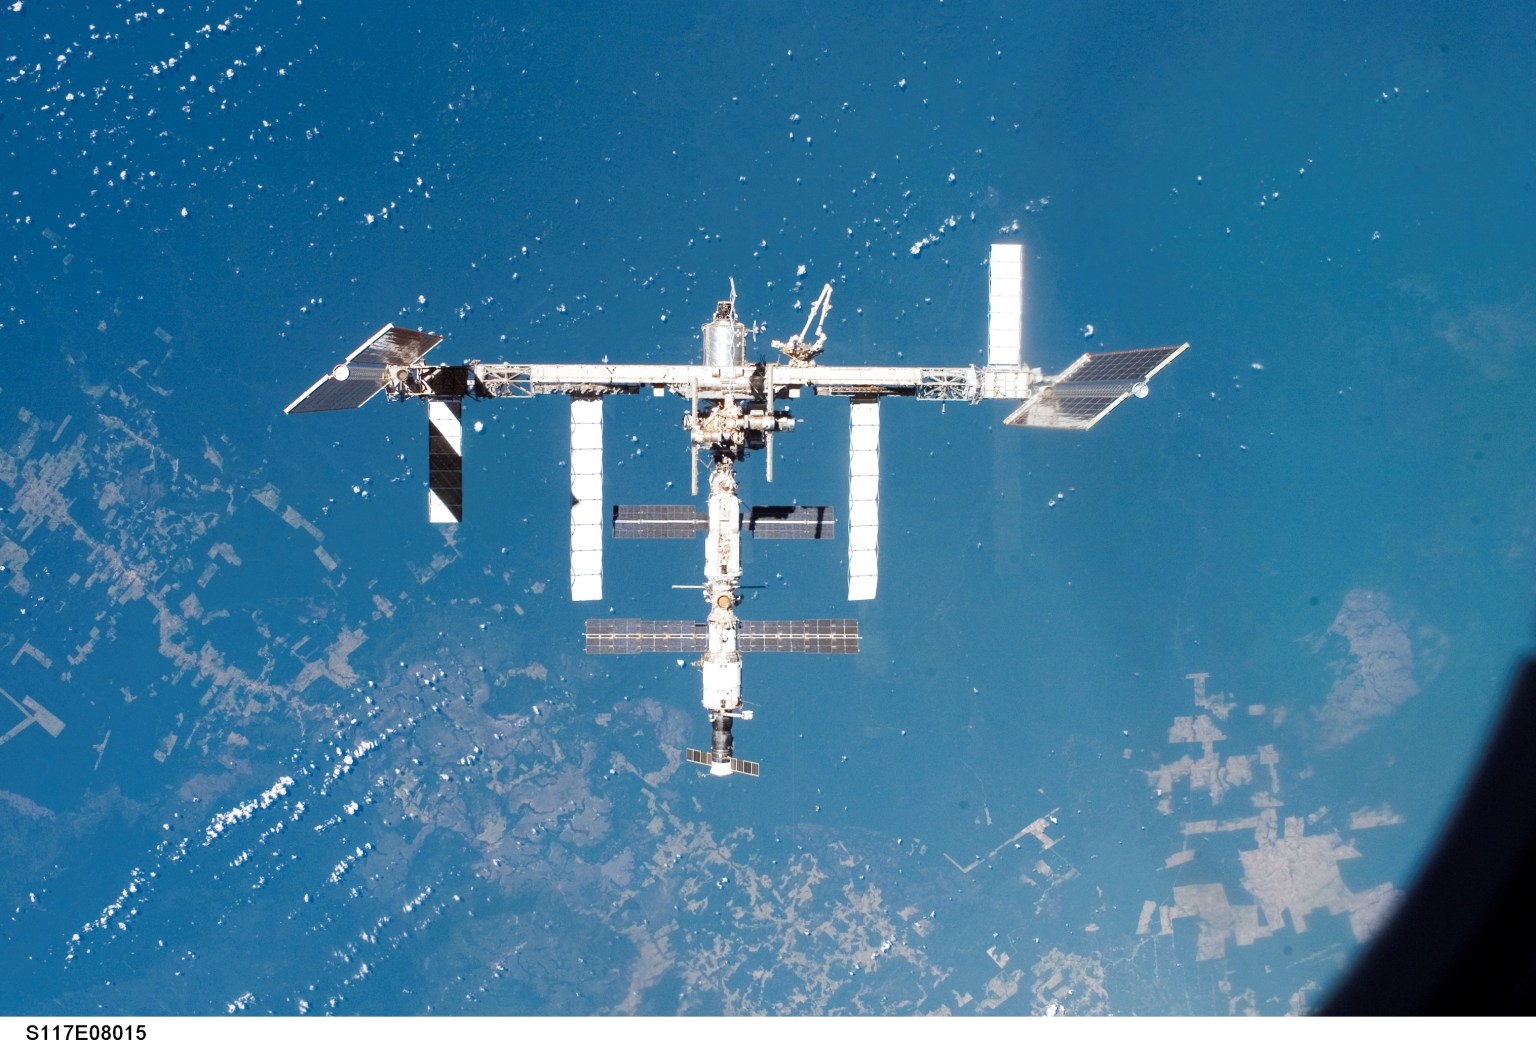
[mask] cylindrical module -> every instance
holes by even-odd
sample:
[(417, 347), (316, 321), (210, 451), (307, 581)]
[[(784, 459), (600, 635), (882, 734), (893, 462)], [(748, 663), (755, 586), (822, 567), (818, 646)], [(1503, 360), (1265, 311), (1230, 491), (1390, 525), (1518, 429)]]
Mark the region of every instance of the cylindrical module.
[(744, 346), (740, 324), (732, 319), (716, 319), (703, 326), (704, 365), (713, 368), (726, 368), (742, 365), (744, 357)]
[(702, 661), (702, 704), (710, 713), (735, 710), (741, 705), (742, 667), (740, 655), (733, 651), (718, 651), (705, 654)]

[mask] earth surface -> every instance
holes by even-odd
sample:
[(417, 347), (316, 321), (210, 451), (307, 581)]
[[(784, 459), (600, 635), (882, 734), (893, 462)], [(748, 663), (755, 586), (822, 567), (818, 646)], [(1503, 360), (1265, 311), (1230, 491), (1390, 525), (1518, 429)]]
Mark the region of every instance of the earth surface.
[[(4, 263), (0, 273), (0, 876), (0, 1012), (8, 1014), (1280, 1014), (1312, 1011), (1399, 899), (1444, 824), (1530, 631), (1536, 540), (1533, 248), (1533, 11), (1526, 5), (1315, 6), (901, 3), (871, 14), (818, 6), (7, 2), (1, 12)], [(441, 360), (692, 362), (715, 302), (735, 288), (756, 358), (799, 326), (823, 283), (835, 286), (826, 362), (956, 366), (985, 362), (988, 244), (1026, 244), (1025, 358), (1053, 374), (1085, 352), (1192, 343), (1151, 387), (1084, 434), (1004, 428), (1005, 406), (888, 401), (883, 412), (880, 596), (846, 604), (842, 542), (746, 542), (749, 617), (858, 617), (864, 646), (857, 657), (749, 657), (737, 754), (761, 762), (760, 779), (709, 779), (681, 757), (709, 736), (688, 657), (587, 657), (584, 618), (695, 616), (698, 544), (609, 542), (603, 603), (568, 600), (566, 408), (557, 398), (465, 404), (466, 519), (446, 528), (426, 521), (424, 420), (418, 403), (291, 418), (281, 408), (384, 322), (439, 332)], [(690, 504), (680, 401), (635, 400), (607, 410), (607, 501)], [(845, 401), (802, 399), (768, 485), (758, 455), (740, 469), (746, 502), (847, 505)]]

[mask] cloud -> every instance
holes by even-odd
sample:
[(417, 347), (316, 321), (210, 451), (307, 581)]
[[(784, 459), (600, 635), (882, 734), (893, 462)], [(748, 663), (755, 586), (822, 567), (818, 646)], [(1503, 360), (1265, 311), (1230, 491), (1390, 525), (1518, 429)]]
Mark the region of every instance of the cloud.
[(1337, 664), (1338, 674), (1323, 705), (1313, 712), (1322, 729), (1324, 747), (1340, 746), (1370, 729), (1378, 719), (1390, 714), (1420, 692), (1420, 678), (1433, 673), (1443, 639), (1431, 629), (1420, 629), (1421, 647), (1424, 639), (1430, 639), (1431, 652), (1428, 665), (1422, 653), (1416, 666), (1414, 644), (1409, 625), (1401, 614), (1394, 615), (1392, 601), (1382, 593), (1357, 588), (1347, 594), (1327, 634), (1341, 637), (1348, 646), (1349, 658)]
[(1433, 334), (1476, 368), (1485, 378), (1495, 381), (1507, 380), (1523, 372), (1529, 347), (1536, 339), (1536, 302), (1528, 293), (1517, 300), (1503, 305), (1478, 304), (1454, 311), (1442, 310), (1435, 315), (1432, 325)]

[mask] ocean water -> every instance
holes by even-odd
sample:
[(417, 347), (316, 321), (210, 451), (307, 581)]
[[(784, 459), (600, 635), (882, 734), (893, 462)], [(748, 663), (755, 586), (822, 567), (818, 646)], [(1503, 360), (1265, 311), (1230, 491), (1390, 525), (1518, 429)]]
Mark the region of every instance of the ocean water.
[[(0, 710), (21, 723), (29, 696), (66, 723), (56, 737), (34, 722), (0, 746), (3, 928), (0, 1011), (220, 1013), (1280, 1013), (1316, 1007), (1436, 838), (1530, 631), (1536, 500), (1530, 490), (1531, 221), (1529, 14), (1516, 5), (1320, 6), (1297, 12), (1192, 5), (911, 3), (869, 13), (809, 6), (273, 5), (26, 4), (0, 9), (5, 164), (0, 329), (11, 365), (0, 379)], [(707, 734), (687, 658), (584, 656), (585, 616), (690, 616), (698, 547), (608, 544), (604, 602), (578, 607), (566, 598), (566, 410), (558, 400), (474, 402), (466, 407), (466, 522), (446, 532), (425, 521), (423, 422), (410, 405), (287, 418), (281, 407), (386, 321), (446, 334), (435, 358), (540, 362), (693, 360), (701, 324), (733, 283), (757, 353), (799, 325), (823, 283), (834, 284), (828, 363), (982, 364), (989, 243), (1026, 244), (1026, 358), (1053, 374), (1084, 352), (1191, 343), (1151, 388), (1086, 434), (1004, 429), (1004, 407), (888, 401), (883, 412), (880, 598), (845, 604), (843, 547), (746, 545), (753, 617), (858, 616), (864, 647), (857, 658), (749, 658), (739, 753), (763, 763), (759, 781), (700, 779), (677, 759)], [(680, 400), (609, 404), (606, 497), (617, 504), (687, 501)], [(804, 400), (767, 485), (759, 456), (741, 468), (746, 501), (845, 504), (846, 407)]]

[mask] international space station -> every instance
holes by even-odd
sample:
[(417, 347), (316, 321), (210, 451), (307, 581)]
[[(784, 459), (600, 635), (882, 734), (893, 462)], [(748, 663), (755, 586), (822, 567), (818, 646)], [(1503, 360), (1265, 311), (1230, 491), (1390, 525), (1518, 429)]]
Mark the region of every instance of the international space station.
[[(759, 764), (734, 756), (733, 723), (753, 717), (742, 698), (742, 656), (749, 653), (857, 653), (859, 625), (854, 619), (758, 620), (738, 617), (742, 585), (741, 542), (743, 530), (757, 538), (830, 539), (835, 535), (834, 509), (823, 506), (754, 506), (743, 513), (735, 468), (752, 450), (764, 452), (767, 481), (772, 481), (774, 437), (796, 428), (792, 407), (811, 397), (844, 397), (850, 402), (849, 487), (846, 526), (849, 600), (872, 600), (877, 590), (881, 400), (893, 396), (944, 403), (1001, 400), (1017, 404), (1003, 421), (1010, 426), (1087, 430), (1129, 397), (1145, 397), (1149, 381), (1189, 345), (1084, 354), (1059, 374), (1049, 376), (1023, 362), (1023, 247), (1018, 244), (994, 244), (990, 255), (988, 353), (986, 366), (827, 366), (818, 361), (826, 345), (832, 286), (824, 286), (799, 333), (771, 343), (776, 359), (748, 361), (749, 334), (737, 312), (734, 287), (702, 327), (702, 361), (694, 364), (524, 364), (475, 362), (437, 366), (423, 361), (443, 338), (387, 324), (286, 407), (287, 414), (356, 409), (382, 391), (390, 401), (424, 400), (429, 418), (428, 516), (433, 523), (456, 524), (463, 518), (462, 400), (559, 394), (570, 398), (570, 589), (574, 602), (603, 598), (603, 534), (610, 524), (614, 538), (704, 538), (704, 621), (599, 618), (586, 622), (588, 653), (699, 653), (703, 704), (712, 726), (710, 750), (688, 749), (685, 757), (717, 776), (759, 774)], [(691, 446), (692, 494), (697, 499), (699, 457), (707, 460), (708, 496), (703, 510), (693, 505), (617, 505), (607, 514), (603, 498), (603, 402), (610, 395), (679, 396), (689, 404), (681, 423)]]

